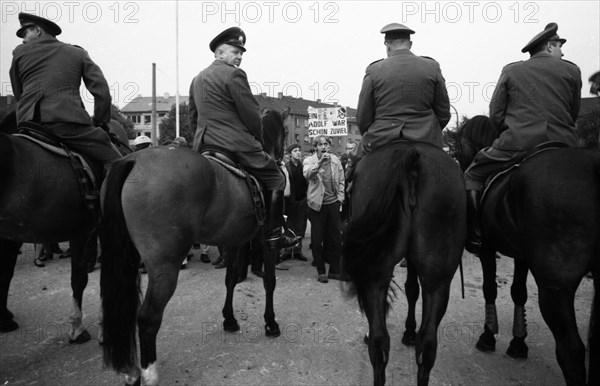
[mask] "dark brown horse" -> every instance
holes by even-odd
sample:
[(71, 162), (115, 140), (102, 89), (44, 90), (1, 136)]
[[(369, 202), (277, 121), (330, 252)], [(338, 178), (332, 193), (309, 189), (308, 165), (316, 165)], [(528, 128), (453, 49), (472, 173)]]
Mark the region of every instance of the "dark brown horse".
[[(91, 339), (82, 322), (82, 304), (83, 292), (88, 282), (88, 271), (85, 246), (88, 239), (95, 238), (96, 218), (93, 212), (86, 207), (72, 166), (67, 158), (54, 154), (28, 139), (8, 134), (16, 132), (16, 116), (13, 111), (0, 125), (0, 330), (4, 332), (15, 330), (18, 326), (7, 306), (8, 293), (19, 249), (24, 242), (35, 243), (44, 243), (70, 240), (71, 254), (71, 283), (73, 294), (70, 321), (71, 326), (68, 335), (71, 342), (82, 343)], [(114, 122), (110, 125), (115, 131), (125, 131)]]
[[(406, 294), (409, 306), (402, 343), (416, 344), (417, 380), (419, 385), (427, 384), (436, 358), (437, 344), (437, 329), (446, 311), (451, 282), (461, 259), (466, 231), (466, 197), (462, 173), (457, 163), (441, 149), (425, 143), (400, 141), (381, 148), (362, 159), (356, 168), (351, 199), (351, 216), (344, 238), (342, 267), (351, 279), (350, 293), (357, 295), (360, 308), (366, 314), (369, 325), (368, 345), (375, 385), (384, 385), (390, 344), (386, 323), (386, 318), (389, 307), (387, 297), (395, 266), (403, 257), (407, 258)], [(419, 295), (419, 281), (422, 289), (423, 306), (421, 325), (417, 335), (416, 331), (415, 305)]]
[[(227, 294), (223, 311), (225, 331), (236, 331), (240, 328), (234, 316), (232, 304), (234, 288), (238, 280), (240, 249), (262, 231), (258, 224), (253, 199), (245, 180), (233, 174), (223, 166), (208, 159), (199, 153), (178, 147), (153, 147), (133, 154), (114, 164), (103, 186), (105, 194), (103, 201), (103, 226), (100, 233), (103, 250), (101, 280), (104, 320), (104, 361), (110, 367), (125, 374), (127, 384), (140, 383), (140, 370), (137, 366), (136, 324), (139, 332), (141, 374), (146, 385), (155, 385), (158, 381), (156, 338), (162, 321), (164, 309), (176, 289), (179, 267), (191, 245), (195, 242), (213, 245), (224, 245), (228, 251), (226, 279)], [(273, 309), (273, 295), (275, 287), (275, 257), (278, 251), (266, 249), (264, 285), (266, 291), (265, 330), (267, 336), (279, 336), (280, 332)], [(263, 117), (265, 148), (275, 159), (281, 159), (283, 151), (284, 126), (281, 114), (269, 110)], [(138, 266), (141, 258), (148, 273), (148, 286), (140, 308)]]
[[(484, 331), (476, 346), (483, 351), (495, 351), (495, 335), (498, 331), (498, 322), (495, 305), (497, 290), (495, 279), (496, 273), (496, 251), (514, 258), (515, 268), (511, 293), (515, 306), (513, 338), (506, 353), (512, 357), (527, 358), (528, 349), (524, 339), (527, 335), (525, 316), (526, 286), (527, 273), (530, 269), (539, 288), (539, 304), (542, 315), (556, 340), (556, 355), (567, 385), (581, 385), (586, 384), (585, 347), (578, 333), (574, 304), (575, 293), (584, 275), (588, 272), (593, 271), (595, 292), (588, 336), (589, 370), (587, 381), (590, 386), (600, 384), (600, 331), (598, 290), (600, 285), (600, 154), (596, 149), (563, 148), (544, 151), (532, 156), (511, 172), (500, 177), (484, 196), (480, 217), (483, 237), (480, 255), (484, 277), (483, 289), (486, 305)], [(454, 152), (464, 170), (480, 149), (491, 145), (497, 134), (492, 128), (487, 117), (478, 115), (466, 123), (454, 136)]]

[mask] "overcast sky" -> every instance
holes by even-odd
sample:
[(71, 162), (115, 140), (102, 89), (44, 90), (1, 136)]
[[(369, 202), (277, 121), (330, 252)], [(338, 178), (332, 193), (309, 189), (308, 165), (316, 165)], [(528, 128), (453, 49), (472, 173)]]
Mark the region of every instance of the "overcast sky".
[(190, 82), (195, 75), (213, 61), (213, 55), (208, 46), (213, 37), (230, 26), (239, 26), (247, 33), (246, 52), (241, 66), (246, 72), (253, 91), (275, 96), (281, 91), (286, 95), (356, 107), (365, 68), (372, 62), (385, 56), (383, 36), (379, 31), (384, 25), (394, 22), (403, 23), (417, 32), (412, 37), (414, 54), (433, 57), (440, 63), (452, 104), (460, 115), (486, 114), (494, 86), (504, 65), (529, 58), (520, 49), (550, 21), (559, 24), (558, 34), (568, 40), (563, 48), (564, 58), (577, 64), (581, 69), (583, 81), (582, 97), (590, 97), (588, 77), (600, 69), (600, 2), (596, 0), (580, 1), (294, 1), (214, 2), (170, 1), (52, 1), (28, 2), (3, 0), (1, 4), (1, 31), (0, 94), (11, 94), (9, 71), (13, 49), (22, 42), (15, 34), (19, 26), (18, 12), (34, 13), (52, 20), (61, 26), (63, 33), (58, 37), (61, 41), (82, 46), (102, 69), (113, 92), (113, 101), (121, 108), (138, 95), (151, 96), (151, 64), (157, 65), (157, 95), (176, 94), (176, 8), (179, 16), (179, 94), (187, 96)]

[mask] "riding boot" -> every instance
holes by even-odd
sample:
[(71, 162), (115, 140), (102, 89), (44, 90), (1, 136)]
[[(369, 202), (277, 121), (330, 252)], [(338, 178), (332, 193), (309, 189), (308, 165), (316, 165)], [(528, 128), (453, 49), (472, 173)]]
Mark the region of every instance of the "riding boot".
[(479, 218), (481, 191), (477, 190), (467, 190), (467, 238), (465, 246), (468, 252), (478, 255), (481, 247), (481, 232)]
[(267, 214), (266, 229), (268, 230), (267, 239), (268, 245), (270, 249), (292, 248), (298, 245), (298, 239), (290, 237), (283, 233), (284, 218), (283, 217), (284, 199), (282, 190), (275, 191), (267, 191), (265, 195), (265, 205), (268, 211)]

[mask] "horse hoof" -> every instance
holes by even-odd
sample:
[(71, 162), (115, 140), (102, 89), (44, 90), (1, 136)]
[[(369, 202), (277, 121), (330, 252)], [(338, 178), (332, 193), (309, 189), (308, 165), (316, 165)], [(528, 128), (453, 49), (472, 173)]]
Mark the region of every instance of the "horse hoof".
[(483, 333), (479, 338), (478, 343), (477, 341), (476, 348), (479, 350), (483, 352), (491, 352), (495, 351), (495, 345), (496, 341), (494, 337), (489, 335), (485, 333)]
[(404, 345), (409, 346), (415, 346), (416, 344), (416, 334), (414, 331), (408, 332), (410, 331), (405, 331), (403, 335), (403, 337), (401, 341)]
[(5, 333), (11, 332), (19, 328), (19, 325), (15, 321), (11, 319), (7, 319), (0, 322), (0, 332)]
[(225, 320), (223, 323), (223, 329), (228, 332), (236, 332), (240, 330), (240, 327), (237, 321), (234, 319), (233, 321), (229, 321)]
[(74, 344), (82, 344), (87, 342), (92, 338), (87, 330), (84, 330), (77, 338), (73, 339), (69, 339), (69, 343)]
[(528, 355), (528, 346), (525, 344), (523, 339), (513, 338), (510, 343), (508, 348), (506, 354), (512, 358), (517, 359), (527, 359)]
[(265, 325), (265, 335), (268, 337), (279, 337), (281, 334), (279, 327), (277, 323), (274, 323), (274, 326), (272, 327), (268, 325)]

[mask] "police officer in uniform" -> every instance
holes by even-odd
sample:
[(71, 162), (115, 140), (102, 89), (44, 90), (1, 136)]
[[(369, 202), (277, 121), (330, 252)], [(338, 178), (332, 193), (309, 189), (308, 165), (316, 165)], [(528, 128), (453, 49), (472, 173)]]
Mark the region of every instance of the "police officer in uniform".
[(401, 138), (411, 140), (427, 142), (443, 148), (442, 130), (450, 119), (450, 105), (444, 79), (438, 62), (430, 58), (416, 56), (410, 51), (412, 44), (410, 36), (416, 32), (401, 24), (393, 23), (382, 28), (381, 33), (386, 35), (384, 41), (388, 57), (373, 63), (367, 67), (363, 81), (357, 108), (357, 122), (362, 138), (362, 151), (367, 153), (390, 142)]
[(474, 254), (479, 252), (480, 236), (476, 220), (481, 192), (485, 181), (494, 171), (507, 168), (521, 161), (527, 152), (534, 147), (547, 141), (558, 141), (574, 147), (578, 145), (575, 127), (575, 122), (579, 112), (582, 86), (580, 70), (576, 65), (566, 60), (562, 60), (562, 46), (566, 41), (557, 34), (558, 27), (556, 23), (549, 23), (544, 30), (535, 36), (521, 51), (530, 53), (529, 60), (508, 64), (503, 68), (490, 103), (490, 123), (500, 134), (491, 147), (481, 150), (465, 173), (466, 187), (468, 191), (468, 207), (469, 229), (466, 249)]
[(225, 30), (210, 42), (209, 47), (214, 54), (215, 59), (212, 64), (199, 73), (193, 80), (190, 87), (189, 107), (190, 125), (196, 128), (193, 148), (197, 150), (203, 144), (216, 145), (225, 148), (234, 153), (240, 163), (261, 182), (267, 191), (265, 197), (267, 212), (267, 239), (271, 248), (286, 248), (295, 246), (298, 241), (282, 233), (283, 217), (283, 193), (285, 186), (285, 179), (276, 162), (263, 150), (263, 134), (260, 110), (258, 103), (252, 94), (245, 72), (239, 68), (245, 48), (246, 35), (239, 27), (233, 27)]
[[(110, 141), (108, 134), (97, 126), (109, 124), (111, 116), (111, 97), (108, 85), (100, 69), (91, 59), (84, 49), (58, 41), (55, 37), (62, 32), (60, 27), (51, 21), (31, 14), (19, 13), (20, 27), (16, 34), (24, 43), (14, 48), (10, 76), (13, 91), (17, 100), (17, 122), (34, 121), (49, 129), (68, 146), (101, 162), (106, 165), (119, 158), (120, 154)], [(81, 79), (94, 98), (94, 117), (93, 122), (84, 107), (79, 90)]]

